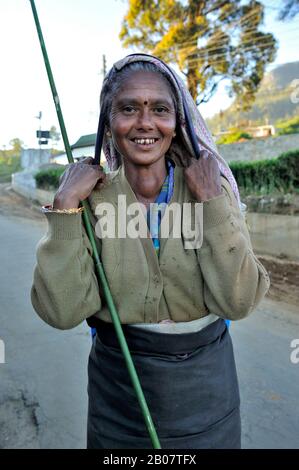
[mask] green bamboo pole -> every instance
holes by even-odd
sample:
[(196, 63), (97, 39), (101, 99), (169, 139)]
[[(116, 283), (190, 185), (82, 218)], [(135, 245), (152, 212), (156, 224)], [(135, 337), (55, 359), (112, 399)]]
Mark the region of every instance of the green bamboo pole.
[[(83, 208), (84, 206), (83, 217), (86, 231), (92, 246), (97, 277), (102, 287), (121, 348), (136, 395), (144, 417), (145, 423), (149, 433), (152, 444), (154, 449), (162, 449), (143, 393), (140, 383), (121, 325), (117, 311), (112, 298), (107, 280), (96, 245), (95, 239), (91, 223), (88, 216), (89, 206), (88, 201), (81, 201)], [(32, 10), (42, 52), (47, 73), (54, 101), (66, 152), (69, 163), (74, 162), (64, 122), (59, 99), (54, 80), (48, 56), (43, 37), (34, 0), (29, 0), (31, 4)]]

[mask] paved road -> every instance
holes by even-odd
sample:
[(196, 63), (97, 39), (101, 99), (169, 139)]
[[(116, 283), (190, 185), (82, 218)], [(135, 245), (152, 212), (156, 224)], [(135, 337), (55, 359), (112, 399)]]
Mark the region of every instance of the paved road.
[(243, 430), (243, 448), (299, 448), (299, 408), (298, 404), (299, 390), (299, 363), (295, 364), (291, 362), (290, 356), (293, 349), (289, 346), (292, 340), (299, 337), (299, 308), (280, 302), (265, 300), (253, 315), (232, 325), (232, 334), (239, 377), (242, 404)]
[[(31, 307), (29, 295), (35, 258), (35, 246), (45, 231), (45, 224), (30, 219), (14, 218), (6, 218), (0, 215), (0, 284), (1, 294), (0, 315), (1, 319), (0, 330), (0, 337), (5, 343), (5, 364), (0, 364), (0, 445), (10, 447), (73, 448), (86, 448), (85, 436), (87, 405), (87, 394), (86, 390), (87, 378), (86, 368), (90, 344), (89, 330), (83, 325), (72, 330), (63, 332), (50, 327), (40, 320)], [(6, 432), (1, 422), (6, 418)]]
[[(31, 307), (29, 296), (37, 242), (45, 231), (45, 224), (39, 221), (0, 215), (0, 292), (1, 296), (0, 311), (0, 337), (5, 343), (5, 364), (0, 364), (0, 448), (85, 448), (85, 438), (87, 399), (86, 386), (87, 380), (86, 371), (90, 342), (89, 332), (85, 324), (70, 331), (63, 332), (50, 328), (40, 320)], [(265, 300), (255, 314), (245, 320), (232, 325), (231, 330), (234, 341), (236, 358), (240, 381), (243, 422), (243, 448), (299, 448), (299, 364), (292, 364), (290, 360), (290, 341), (299, 337), (299, 314), (295, 307)]]

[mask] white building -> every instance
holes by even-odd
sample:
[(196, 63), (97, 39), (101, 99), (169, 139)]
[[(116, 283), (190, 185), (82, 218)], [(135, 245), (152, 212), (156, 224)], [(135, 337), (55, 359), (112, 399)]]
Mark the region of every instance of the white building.
[[(75, 144), (71, 145), (72, 155), (75, 160), (86, 157), (94, 157), (95, 150), (96, 136), (98, 134), (90, 134), (81, 136)], [(60, 164), (64, 165), (68, 164), (68, 161), (66, 153), (61, 153), (63, 154), (56, 155), (51, 158), (51, 162)], [(105, 158), (102, 152), (101, 161), (103, 163), (105, 163)]]

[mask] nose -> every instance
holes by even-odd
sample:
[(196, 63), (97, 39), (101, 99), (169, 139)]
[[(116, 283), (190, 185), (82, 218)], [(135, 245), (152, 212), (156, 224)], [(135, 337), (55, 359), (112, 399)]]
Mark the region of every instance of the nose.
[(137, 126), (137, 130), (142, 130), (140, 129), (147, 130), (152, 130), (154, 127), (150, 110), (145, 108), (139, 113), (138, 117)]

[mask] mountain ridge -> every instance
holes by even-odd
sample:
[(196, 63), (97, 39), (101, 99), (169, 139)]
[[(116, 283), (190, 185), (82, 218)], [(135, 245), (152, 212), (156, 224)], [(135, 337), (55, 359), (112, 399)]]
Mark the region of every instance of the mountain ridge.
[(275, 124), (276, 121), (289, 119), (299, 115), (299, 103), (292, 103), (291, 96), (295, 89), (293, 82), (295, 79), (299, 79), (299, 61), (295, 61), (279, 65), (271, 71), (265, 74), (252, 107), (249, 111), (242, 111), (238, 110), (236, 100), (226, 109), (207, 119), (207, 123), (212, 132), (217, 132), (224, 131), (232, 127), (242, 127), (266, 124)]

